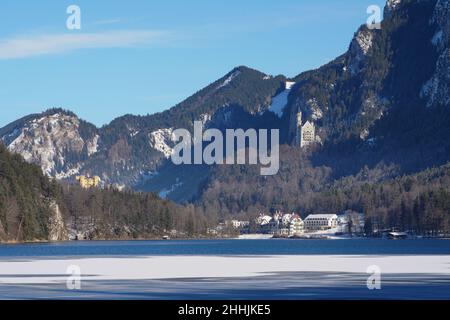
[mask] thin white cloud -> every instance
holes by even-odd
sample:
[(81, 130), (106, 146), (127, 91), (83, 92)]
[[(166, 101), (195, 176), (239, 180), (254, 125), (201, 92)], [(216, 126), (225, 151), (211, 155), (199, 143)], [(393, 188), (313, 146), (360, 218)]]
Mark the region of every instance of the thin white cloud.
[(131, 47), (139, 45), (156, 45), (167, 39), (168, 33), (163, 31), (133, 30), (126, 30), (124, 31), (116, 31), (93, 33), (76, 33), (54, 34), (45, 34), (27, 37), (21, 36), (4, 40), (0, 40), (0, 59), (4, 60), (11, 59), (19, 59), (42, 55), (57, 54), (65, 53), (81, 49), (104, 48), (118, 48)]
[(123, 20), (118, 18), (116, 19), (111, 19), (99, 20), (94, 23), (94, 25), (106, 25), (115, 24), (123, 22)]

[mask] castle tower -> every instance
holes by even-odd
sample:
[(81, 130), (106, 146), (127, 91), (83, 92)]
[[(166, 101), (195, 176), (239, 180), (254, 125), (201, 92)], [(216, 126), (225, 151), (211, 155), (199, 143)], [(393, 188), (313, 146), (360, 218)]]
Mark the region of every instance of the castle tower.
[(295, 141), (296, 139), (296, 145), (301, 146), (302, 136), (302, 112), (298, 112), (297, 114), (296, 127), (296, 136)]
[(315, 126), (313, 122), (307, 121), (303, 124), (302, 114), (303, 113), (299, 111), (297, 114), (296, 125), (296, 135), (295, 139), (296, 145), (301, 147), (302, 148), (314, 143), (316, 138), (315, 131)]

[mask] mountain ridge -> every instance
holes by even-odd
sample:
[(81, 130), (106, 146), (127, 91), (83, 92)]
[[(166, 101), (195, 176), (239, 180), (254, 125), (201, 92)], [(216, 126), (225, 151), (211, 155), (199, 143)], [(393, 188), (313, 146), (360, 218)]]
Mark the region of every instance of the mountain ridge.
[[(325, 183), (360, 174), (366, 167), (374, 173), (385, 167), (389, 175), (379, 174), (379, 179), (389, 179), (401, 174), (412, 174), (431, 167), (445, 164), (450, 158), (450, 145), (446, 138), (449, 133), (449, 63), (447, 57), (449, 45), (449, 0), (388, 0), (385, 9), (385, 17), (380, 30), (370, 30), (365, 24), (357, 29), (346, 53), (317, 69), (303, 72), (292, 79), (296, 83), (286, 95), (287, 103), (279, 116), (268, 110), (274, 99), (286, 89), (285, 84), (289, 79), (282, 75), (274, 76), (243, 66), (238, 67), (168, 110), (147, 116), (124, 115), (99, 128), (82, 121), (72, 114), (62, 115), (74, 123), (66, 131), (70, 138), (58, 136), (56, 154), (46, 155), (49, 151), (39, 147), (32, 138), (11, 147), (12, 124), (0, 129), (0, 136), (10, 149), (27, 156), (29, 161), (40, 164), (49, 175), (72, 181), (76, 174), (100, 175), (103, 181), (141, 190), (158, 192), (180, 202), (195, 202), (204, 205), (209, 190), (221, 184), (226, 192), (218, 193), (225, 197), (234, 191), (226, 185), (254, 171), (250, 168), (197, 168), (174, 167), (167, 159), (173, 145), (170, 136), (175, 127), (191, 129), (193, 120), (202, 120), (206, 126), (221, 128), (280, 128), (282, 145), (290, 145), (282, 156), (287, 163), (280, 174), (288, 176), (289, 166), (317, 174), (317, 181), (311, 181), (311, 188), (318, 188), (314, 183)], [(304, 119), (314, 123), (317, 135), (323, 143), (301, 150), (295, 146), (297, 114), (301, 110)], [(41, 126), (34, 136), (48, 136), (45, 128)], [(30, 122), (32, 115), (16, 121), (16, 125)], [(225, 176), (228, 171), (233, 179), (226, 182), (215, 178)], [(256, 190), (265, 184), (258, 179)], [(290, 188), (303, 183), (297, 180)], [(293, 208), (299, 206), (289, 200)], [(298, 173), (299, 180), (304, 174)]]
[[(99, 128), (81, 119), (71, 111), (60, 109), (50, 109), (41, 113), (26, 116), (0, 129), (0, 137), (10, 150), (23, 154), (28, 161), (40, 165), (49, 176), (55, 176), (60, 179), (73, 179), (75, 175), (83, 173), (97, 174), (106, 182), (130, 185), (139, 180), (140, 176), (155, 170), (168, 155), (173, 145), (170, 136), (174, 128), (191, 128), (194, 120), (210, 121), (213, 115), (221, 109), (239, 105), (245, 111), (255, 114), (268, 107), (271, 98), (281, 87), (285, 77), (281, 76), (272, 77), (254, 69), (243, 66), (239, 66), (182, 102), (165, 111), (145, 116), (126, 115), (113, 119), (110, 123)], [(59, 116), (68, 126), (58, 128), (70, 137), (60, 137), (61, 149), (67, 150), (67, 158), (62, 151), (54, 154), (55, 146), (35, 146), (35, 138), (48, 136), (45, 127), (55, 116)], [(11, 144), (24, 132), (33, 137)], [(34, 124), (37, 121), (43, 121), (42, 126), (38, 127)], [(54, 140), (54, 136), (49, 136), (48, 141)], [(72, 147), (78, 139), (78, 146)], [(138, 159), (130, 163), (130, 158)], [(247, 83), (253, 84), (250, 88)]]

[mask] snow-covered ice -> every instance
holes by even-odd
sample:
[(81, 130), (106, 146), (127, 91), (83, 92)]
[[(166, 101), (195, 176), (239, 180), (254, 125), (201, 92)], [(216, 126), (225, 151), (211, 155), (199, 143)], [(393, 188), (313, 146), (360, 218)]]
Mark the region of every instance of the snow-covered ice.
[(0, 284), (42, 284), (61, 281), (61, 275), (65, 275), (68, 267), (74, 265), (79, 266), (86, 281), (103, 280), (171, 279), (179, 278), (254, 277), (266, 274), (273, 274), (283, 272), (321, 272), (366, 273), (368, 266), (378, 265), (384, 274), (443, 274), (450, 275), (450, 255), (434, 255), (430, 256), (408, 255), (292, 255), (289, 256), (150, 256), (130, 258), (126, 257), (47, 259), (6, 260), (0, 262), (1, 277)]
[[(91, 258), (9, 258), (0, 261), (0, 298), (5, 299), (149, 299), (325, 299), (450, 299), (450, 255), (302, 255), (280, 256), (263, 255), (251, 256), (147, 256)], [(368, 269), (372, 266), (377, 266), (381, 272), (382, 290), (371, 290), (367, 289)], [(81, 272), (81, 290), (68, 290), (66, 286), (72, 274), (67, 273), (72, 265)]]

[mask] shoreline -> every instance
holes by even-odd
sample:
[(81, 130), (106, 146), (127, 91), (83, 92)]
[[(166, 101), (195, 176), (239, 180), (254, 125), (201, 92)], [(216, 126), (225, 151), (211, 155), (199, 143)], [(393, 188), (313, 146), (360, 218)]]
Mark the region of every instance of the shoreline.
[(126, 242), (155, 241), (165, 241), (169, 242), (174, 241), (192, 241), (225, 240), (365, 240), (363, 239), (372, 240), (387, 240), (391, 241), (414, 240), (441, 240), (446, 241), (450, 240), (450, 237), (425, 237), (421, 236), (417, 237), (409, 237), (406, 239), (391, 239), (379, 237), (342, 236), (328, 235), (316, 235), (314, 234), (296, 237), (274, 237), (273, 235), (265, 234), (243, 234), (245, 235), (221, 237), (184, 237), (164, 239), (163, 237), (159, 237), (126, 239), (107, 239), (105, 238), (101, 239), (79, 240), (60, 240), (56, 241), (44, 240), (14, 241), (0, 241), (0, 245), (13, 245), (42, 244), (65, 243), (79, 243), (102, 242)]

